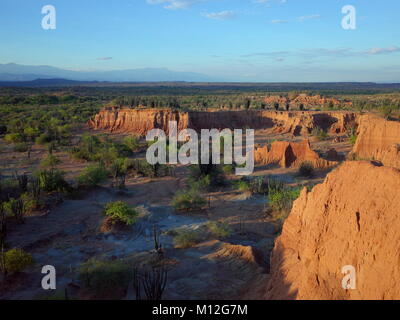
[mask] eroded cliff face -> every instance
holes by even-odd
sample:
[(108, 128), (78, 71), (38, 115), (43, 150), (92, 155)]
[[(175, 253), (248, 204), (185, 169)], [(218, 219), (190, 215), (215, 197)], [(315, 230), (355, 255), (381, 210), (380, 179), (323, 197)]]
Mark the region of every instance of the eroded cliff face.
[[(370, 162), (346, 162), (329, 174), (323, 183), (314, 187), (309, 194), (305, 188), (295, 202), (293, 209), (284, 224), (282, 234), (276, 241), (271, 261), (271, 278), (267, 286), (266, 299), (400, 299), (400, 293), (400, 215), (400, 201), (398, 194), (400, 187), (400, 171), (394, 168), (374, 165)], [(340, 272), (345, 265), (355, 266), (356, 274), (356, 290), (346, 290), (342, 288), (342, 280), (345, 275)]]
[(169, 121), (176, 121), (178, 125), (178, 130), (182, 130), (188, 127), (188, 114), (181, 112), (169, 110), (151, 109), (127, 109), (109, 108), (103, 110), (88, 122), (89, 127), (93, 129), (99, 129), (108, 130), (112, 132), (121, 132), (132, 133), (140, 135), (145, 135), (149, 130), (156, 129), (161, 129), (168, 133), (169, 131)]
[(109, 130), (113, 132), (126, 132), (144, 135), (150, 130), (156, 128), (162, 129), (168, 132), (168, 121), (178, 121), (178, 131), (187, 128), (192, 128), (196, 130), (205, 129), (223, 129), (227, 128), (234, 129), (271, 129), (278, 133), (291, 133), (295, 135), (307, 135), (317, 126), (322, 128), (332, 133), (343, 133), (350, 127), (354, 126), (356, 114), (349, 112), (289, 112), (258, 110), (238, 111), (198, 112), (182, 112), (170, 110), (146, 109), (127, 109), (109, 108), (102, 111), (88, 122), (91, 129), (102, 129)]
[(371, 159), (380, 161), (386, 166), (392, 166), (390, 167), (400, 168), (400, 122), (396, 121), (390, 121), (371, 115), (364, 115), (359, 118), (358, 136), (353, 151), (359, 158)]
[(326, 168), (337, 164), (337, 162), (322, 159), (316, 152), (312, 150), (308, 139), (301, 142), (297, 142), (277, 141), (273, 142), (270, 148), (267, 146), (255, 149), (255, 162), (265, 165), (272, 164), (278, 164), (282, 167), (286, 168), (293, 167), (299, 167), (304, 162), (308, 162), (312, 164), (314, 168)]

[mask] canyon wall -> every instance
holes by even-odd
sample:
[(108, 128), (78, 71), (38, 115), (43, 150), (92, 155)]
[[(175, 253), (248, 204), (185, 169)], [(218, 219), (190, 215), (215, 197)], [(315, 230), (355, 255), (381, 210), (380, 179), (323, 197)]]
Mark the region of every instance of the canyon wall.
[(392, 166), (390, 167), (400, 168), (400, 121), (389, 121), (373, 115), (364, 115), (359, 117), (358, 136), (352, 152), (360, 158), (378, 160), (386, 166)]
[(188, 127), (189, 120), (187, 113), (169, 110), (155, 109), (130, 109), (106, 108), (89, 120), (88, 124), (91, 129), (97, 129), (108, 130), (111, 132), (115, 132), (132, 133), (140, 135), (146, 135), (147, 132), (152, 129), (161, 129), (168, 133), (169, 129), (168, 125), (169, 121), (176, 121), (178, 124), (178, 130), (182, 130)]
[(307, 135), (317, 126), (332, 133), (344, 133), (350, 127), (355, 125), (356, 114), (351, 112), (305, 112), (298, 111), (290, 112), (259, 110), (233, 111), (199, 112), (194, 111), (186, 112), (182, 112), (170, 110), (148, 109), (130, 109), (108, 108), (103, 110), (88, 122), (89, 127), (96, 130), (98, 129), (107, 130), (114, 132), (120, 132), (133, 133), (141, 135), (145, 135), (147, 131), (156, 128), (162, 129), (168, 131), (168, 121), (177, 121), (179, 130), (186, 128), (192, 128), (196, 130), (213, 128), (218, 129), (223, 129), (227, 128), (236, 129), (248, 128), (253, 129), (271, 129), (275, 132), (280, 133), (291, 133), (296, 136), (301, 135)]
[[(284, 224), (282, 233), (276, 241), (271, 260), (271, 277), (267, 286), (266, 299), (400, 299), (400, 201), (398, 195), (400, 188), (400, 171), (394, 168), (380, 166), (363, 160), (362, 162), (346, 162), (329, 174), (323, 183), (314, 187), (310, 193), (305, 188), (294, 204), (292, 211)], [(355, 291), (342, 289), (342, 268), (348, 265), (354, 266), (356, 273)]]

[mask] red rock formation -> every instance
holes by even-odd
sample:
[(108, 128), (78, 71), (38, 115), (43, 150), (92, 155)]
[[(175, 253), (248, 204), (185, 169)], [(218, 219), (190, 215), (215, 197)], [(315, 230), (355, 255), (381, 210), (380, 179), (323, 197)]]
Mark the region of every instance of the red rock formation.
[(292, 167), (298, 167), (305, 161), (312, 163), (314, 168), (326, 168), (337, 164), (337, 162), (333, 162), (321, 159), (317, 153), (311, 149), (308, 139), (298, 143), (294, 142), (280, 141), (276, 141), (272, 143), (271, 148), (267, 146), (255, 149), (255, 161), (265, 165), (275, 163), (287, 168)]
[(102, 129), (109, 130), (113, 132), (129, 132), (144, 135), (149, 129), (158, 128), (168, 131), (168, 122), (172, 120), (177, 121), (179, 130), (189, 127), (197, 130), (214, 128), (219, 129), (229, 128), (234, 129), (248, 128), (255, 129), (266, 129), (271, 128), (278, 133), (291, 133), (295, 135), (308, 135), (314, 127), (318, 126), (334, 133), (338, 133), (345, 132), (347, 127), (352, 125), (357, 114), (349, 112), (288, 112), (259, 110), (255, 111), (227, 111), (205, 112), (182, 112), (170, 110), (144, 109), (124, 109), (110, 108), (102, 111), (88, 122), (89, 126), (93, 129)]
[(276, 96), (267, 96), (264, 100), (265, 103), (270, 106), (274, 106), (276, 102), (281, 106), (285, 106), (287, 103), (298, 106), (302, 104), (307, 107), (320, 107), (331, 104), (333, 106), (337, 106), (343, 103), (351, 107), (352, 103), (348, 101), (341, 101), (335, 98), (330, 98), (324, 97), (320, 95), (315, 95), (311, 96), (306, 94), (300, 94), (293, 98), (293, 97), (289, 99), (288, 97), (275, 95)]
[(182, 130), (188, 127), (188, 114), (181, 112), (169, 110), (147, 109), (122, 109), (112, 108), (103, 110), (88, 122), (90, 128), (95, 129), (102, 129), (109, 130), (112, 132), (124, 132), (135, 133), (141, 135), (145, 135), (149, 130), (157, 128), (168, 132), (169, 127), (168, 126), (169, 121), (177, 121), (178, 125), (178, 130)]
[(386, 166), (390, 166), (400, 168), (400, 122), (396, 121), (390, 121), (371, 115), (364, 115), (359, 118), (358, 136), (352, 152), (361, 158), (378, 160)]
[[(400, 201), (398, 195), (400, 188), (400, 171), (394, 168), (380, 167), (368, 162), (347, 162), (328, 175), (324, 182), (316, 186), (309, 194), (305, 188), (295, 202), (293, 209), (284, 224), (282, 233), (276, 242), (271, 261), (271, 278), (267, 286), (266, 299), (400, 299), (400, 258), (399, 254), (400, 242)], [(342, 266), (353, 265), (356, 271), (356, 290), (346, 290), (342, 289)]]

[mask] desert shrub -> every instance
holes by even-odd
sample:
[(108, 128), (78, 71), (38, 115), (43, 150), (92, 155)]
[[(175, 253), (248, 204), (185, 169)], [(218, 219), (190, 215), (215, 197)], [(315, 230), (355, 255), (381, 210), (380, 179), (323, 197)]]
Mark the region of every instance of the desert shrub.
[(15, 144), (20, 143), (24, 141), (24, 138), (22, 134), (18, 133), (9, 133), (11, 134), (6, 134), (4, 137), (5, 142), (9, 143), (13, 143)]
[(300, 195), (301, 189), (300, 187), (290, 188), (284, 187), (286, 188), (278, 189), (271, 189), (270, 188), (268, 197), (269, 199), (269, 203), (272, 209), (278, 211), (284, 210), (286, 211), (290, 211), (292, 207), (293, 201), (297, 199)]
[(24, 219), (24, 216), (26, 212), (26, 208), (23, 199), (19, 198), (19, 199), (10, 198), (9, 201), (4, 204), (6, 210), (12, 215), (13, 215), (18, 223), (23, 223)]
[(113, 297), (127, 288), (132, 276), (131, 266), (126, 262), (119, 260), (108, 261), (96, 258), (92, 258), (81, 265), (78, 270), (78, 277), (84, 286), (84, 287), (97, 296), (101, 297), (105, 296), (109, 297), (110, 295)]
[(22, 142), (20, 143), (16, 143), (13, 148), (15, 152), (27, 152), (29, 149), (29, 145), (26, 143)]
[(51, 137), (50, 135), (46, 133), (44, 133), (40, 134), (35, 140), (35, 143), (39, 145), (44, 145), (50, 142), (51, 141)]
[(353, 145), (357, 144), (356, 143), (356, 141), (358, 137), (356, 134), (353, 134), (349, 136), (349, 142)]
[(0, 135), (6, 134), (7, 132), (7, 126), (3, 125), (0, 125)]
[(16, 173), (14, 174), (15, 178), (18, 183), (19, 188), (21, 192), (26, 192), (28, 187), (28, 176), (25, 174), (19, 175)]
[(175, 248), (181, 248), (183, 249), (192, 247), (197, 244), (201, 242), (203, 239), (202, 235), (201, 235), (200, 231), (196, 230), (179, 230), (173, 238), (173, 241)]
[(263, 177), (259, 177), (253, 178), (244, 177), (234, 183), (235, 188), (241, 191), (249, 191), (254, 194), (267, 194), (268, 192), (268, 180)]
[(298, 170), (298, 174), (303, 177), (312, 177), (314, 174), (314, 167), (312, 163), (308, 161), (303, 161), (305, 162), (302, 162)]
[(45, 167), (53, 167), (61, 163), (61, 160), (57, 158), (57, 157), (52, 154), (48, 154), (40, 163), (40, 166)]
[(38, 178), (39, 182), (40, 189), (41, 189), (47, 192), (57, 192), (55, 191), (62, 192), (71, 190), (69, 184), (65, 181), (64, 177), (65, 173), (63, 171), (56, 169), (53, 168), (48, 170), (47, 169), (36, 172), (35, 175)]
[(23, 193), (20, 198), (22, 200), (24, 208), (24, 214), (29, 214), (37, 208), (38, 204), (38, 202), (33, 195), (27, 192), (25, 193)]
[(136, 222), (137, 216), (138, 218), (139, 213), (136, 209), (121, 201), (115, 201), (117, 202), (112, 202), (108, 203), (105, 207), (105, 212), (106, 216), (111, 218), (113, 221), (117, 222), (121, 222), (127, 225), (131, 225)]
[(108, 172), (102, 164), (94, 164), (87, 166), (83, 171), (78, 177), (78, 182), (80, 185), (89, 186), (96, 186), (107, 179), (108, 173)]
[(227, 164), (222, 167), (223, 173), (227, 175), (233, 174), (235, 171), (235, 166), (232, 164)]
[(197, 189), (193, 188), (191, 189), (180, 191), (178, 191), (173, 198), (171, 203), (175, 210), (180, 211), (186, 211), (199, 210), (203, 208), (206, 204), (207, 202), (204, 197), (202, 197), (200, 193)]
[(211, 235), (219, 239), (227, 238), (228, 237), (232, 234), (232, 230), (227, 223), (215, 222), (208, 222), (206, 225), (207, 228)]
[(10, 273), (20, 272), (22, 271), (34, 263), (32, 255), (28, 253), (21, 249), (15, 248), (3, 253), (5, 254), (0, 254), (0, 260), (4, 262), (1, 264), (3, 272)]
[(125, 188), (125, 182), (127, 171), (127, 159), (121, 158), (117, 158), (119, 159), (114, 160), (110, 166), (110, 167), (109, 171), (113, 179), (113, 183), (121, 189)]
[(123, 143), (127, 148), (133, 152), (136, 152), (140, 147), (140, 143), (138, 137), (134, 136), (129, 136), (124, 138)]
[(242, 178), (242, 179), (235, 181), (234, 184), (235, 189), (236, 189), (240, 191), (249, 191), (250, 189), (250, 181), (248, 179)]
[(391, 117), (394, 113), (395, 107), (388, 105), (383, 105), (385, 106), (381, 106), (378, 110), (381, 115), (387, 120), (391, 118)]
[(201, 164), (197, 165), (190, 166), (190, 172), (189, 183), (192, 184), (201, 179), (208, 176), (207, 180), (209, 183), (208, 187), (211, 189), (212, 188), (220, 186), (225, 186), (227, 183), (227, 181), (221, 165), (209, 164)]
[(325, 140), (329, 137), (326, 131), (321, 128), (317, 126), (315, 127), (314, 127), (311, 133), (314, 136), (319, 140)]
[(146, 160), (140, 159), (127, 159), (125, 165), (128, 171), (132, 171), (145, 177), (160, 177), (172, 175), (174, 171), (172, 166), (170, 166), (162, 164), (157, 164), (153, 165), (149, 164)]

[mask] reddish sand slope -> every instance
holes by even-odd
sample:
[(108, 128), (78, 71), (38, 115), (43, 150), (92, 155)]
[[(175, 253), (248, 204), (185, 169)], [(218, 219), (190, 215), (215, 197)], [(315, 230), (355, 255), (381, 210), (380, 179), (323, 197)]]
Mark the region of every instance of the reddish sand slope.
[(270, 149), (266, 146), (255, 149), (255, 162), (266, 165), (275, 163), (285, 168), (294, 167), (298, 167), (305, 161), (312, 163), (314, 168), (325, 168), (337, 164), (337, 162), (329, 161), (320, 158), (318, 154), (311, 149), (308, 139), (298, 143), (297, 142), (277, 141), (273, 142)]
[[(317, 186), (308, 194), (305, 188), (295, 204), (289, 217), (284, 224), (281, 236), (277, 239), (271, 260), (272, 272), (265, 299), (400, 299), (400, 199), (398, 195), (400, 188), (400, 170), (382, 166), (376, 166), (369, 162), (346, 162), (328, 175), (324, 183)], [(356, 290), (346, 290), (342, 289), (342, 266), (353, 265), (356, 271)]]
[(396, 121), (390, 121), (371, 115), (364, 115), (359, 118), (358, 137), (353, 150), (354, 153), (361, 158), (366, 158), (381, 161), (385, 166), (389, 166), (397, 168), (400, 168), (400, 122)]

